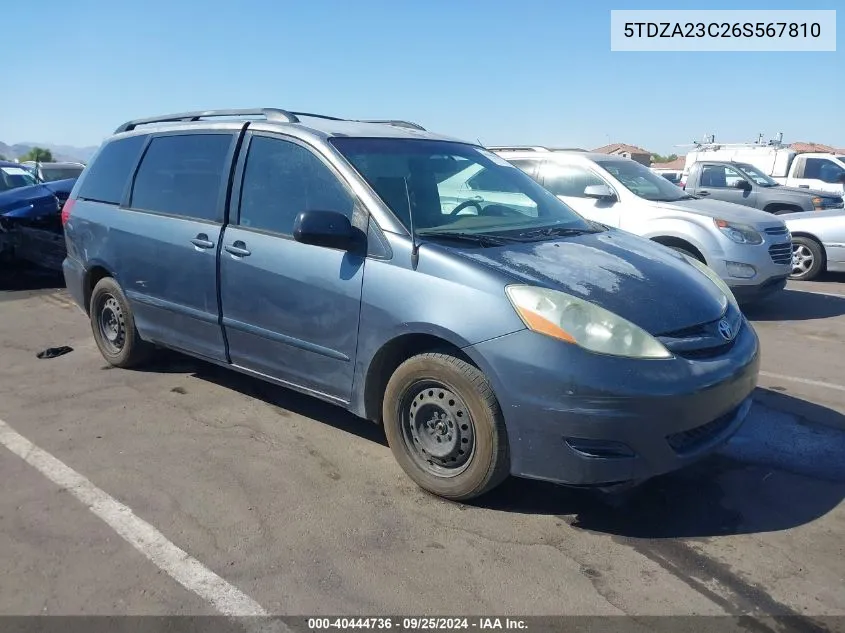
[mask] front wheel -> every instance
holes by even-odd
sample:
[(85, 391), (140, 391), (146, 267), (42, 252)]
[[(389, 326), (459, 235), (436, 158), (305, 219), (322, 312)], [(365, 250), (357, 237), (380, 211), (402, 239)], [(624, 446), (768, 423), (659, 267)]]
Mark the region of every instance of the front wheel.
[(389, 380), (384, 396), (383, 415), (387, 440), (394, 455), (406, 474), (425, 490), (451, 500), (468, 500), (491, 490), (506, 478), (510, 469), (507, 439), (502, 413), (488, 380), (478, 368), (453, 356), (440, 353), (425, 353), (411, 358), (400, 365)]
[(792, 273), (791, 271), (790, 279), (808, 281), (817, 277), (824, 270), (824, 253), (821, 245), (813, 239), (804, 237), (793, 237)]

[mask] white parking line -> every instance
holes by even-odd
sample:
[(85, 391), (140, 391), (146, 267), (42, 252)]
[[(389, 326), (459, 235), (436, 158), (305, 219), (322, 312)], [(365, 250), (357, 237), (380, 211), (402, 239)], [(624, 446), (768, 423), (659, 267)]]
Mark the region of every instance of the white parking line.
[(787, 286), (787, 290), (809, 294), (813, 294), (823, 296), (827, 296), (841, 299), (845, 299), (845, 294), (840, 294), (829, 292), (810, 290), (806, 290), (802, 288), (797, 288), (793, 286)]
[(821, 387), (845, 392), (845, 386), (826, 382), (803, 378), (790, 376), (774, 373), (764, 371), (760, 371), (758, 375), (770, 378), (789, 381), (807, 385)]
[(135, 515), (130, 508), (116, 500), (83, 476), (31, 442), (0, 420), (0, 443), (20, 457), (54, 483), (72, 494), (137, 550), (177, 582), (209, 603), (220, 613), (227, 616), (268, 616), (267, 612), (254, 600), (204, 566), (197, 560), (168, 540), (153, 526)]

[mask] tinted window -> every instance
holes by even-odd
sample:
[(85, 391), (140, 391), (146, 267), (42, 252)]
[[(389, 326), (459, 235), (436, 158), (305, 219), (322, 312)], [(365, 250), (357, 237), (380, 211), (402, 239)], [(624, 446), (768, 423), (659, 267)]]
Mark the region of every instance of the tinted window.
[(296, 144), (272, 138), (255, 136), (250, 143), (242, 186), (239, 225), (288, 235), (292, 233), (294, 221), (298, 214), (307, 210), (336, 211), (352, 217), (353, 199), (330, 169), (308, 150)]
[(716, 188), (730, 188), (735, 187), (737, 182), (745, 179), (738, 171), (732, 168), (721, 165), (707, 165), (703, 167), (702, 172), (700, 185), (703, 187)]
[(148, 136), (143, 135), (124, 138), (112, 141), (105, 145), (89, 167), (79, 191), (78, 197), (85, 199), (112, 204), (119, 204), (124, 190)]
[(807, 157), (804, 170), (804, 178), (813, 179), (818, 179), (828, 183), (835, 183), (839, 182), (845, 170), (836, 163), (828, 159), (808, 158)]
[(544, 185), (548, 190), (557, 195), (583, 198), (586, 187), (596, 185), (605, 185), (606, 183), (586, 169), (582, 167), (571, 165), (562, 165), (549, 162), (543, 169)]
[(68, 179), (78, 178), (83, 171), (83, 167), (64, 167), (62, 168), (42, 168), (41, 173), (44, 180), (49, 182)]
[(152, 140), (143, 158), (134, 183), (131, 202), (132, 208), (184, 216), (209, 221), (219, 221), (218, 199), (227, 165), (227, 157), (232, 141), (232, 134), (194, 134), (157, 137)]

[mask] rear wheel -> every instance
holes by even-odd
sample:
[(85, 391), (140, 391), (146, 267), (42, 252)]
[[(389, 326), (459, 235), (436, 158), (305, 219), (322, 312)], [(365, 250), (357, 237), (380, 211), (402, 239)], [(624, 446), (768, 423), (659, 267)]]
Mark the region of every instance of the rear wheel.
[(821, 244), (811, 238), (798, 236), (792, 239), (793, 244), (792, 271), (790, 278), (797, 280), (811, 280), (817, 277), (824, 269), (825, 263), (824, 259), (825, 255)]
[(94, 339), (105, 360), (116, 367), (127, 368), (140, 364), (149, 357), (151, 346), (140, 339), (135, 326), (134, 317), (124, 294), (118, 283), (112, 277), (105, 277), (98, 282), (92, 292), (89, 307), (90, 318)]
[(384, 395), (383, 416), (388, 442), (395, 457), (405, 472), (421, 487), (437, 495), (454, 500), (466, 500), (480, 495), (498, 485), (509, 474), (509, 459), (506, 433), (502, 413), (488, 381), (481, 371), (472, 365), (451, 355), (425, 352), (400, 364), (389, 381)]

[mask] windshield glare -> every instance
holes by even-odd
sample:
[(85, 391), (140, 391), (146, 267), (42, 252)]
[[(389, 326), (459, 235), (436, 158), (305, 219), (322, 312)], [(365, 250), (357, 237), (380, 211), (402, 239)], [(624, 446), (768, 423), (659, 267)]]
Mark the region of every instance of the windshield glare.
[(771, 178), (755, 167), (749, 164), (737, 164), (736, 166), (757, 184), (761, 186), (771, 187), (779, 184)]
[(370, 185), (404, 225), (408, 229), (412, 210), (415, 232), (423, 233), (438, 231), (492, 234), (551, 226), (586, 230), (592, 228), (588, 222), (523, 172), (497, 156), (478, 147), (457, 142), (410, 139), (354, 138), (331, 138), (332, 143)]
[(5, 166), (0, 168), (0, 192), (6, 191), (18, 188), (37, 184), (37, 179), (27, 170), (21, 167), (11, 167)]
[(644, 199), (654, 201), (672, 201), (690, 198), (688, 194), (662, 176), (656, 174), (643, 165), (632, 160), (596, 160), (597, 164), (618, 180), (621, 184), (635, 195)]

